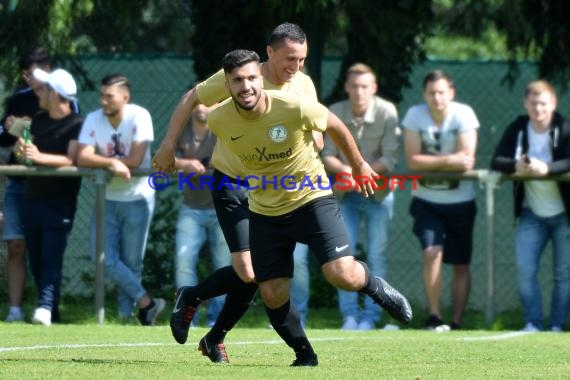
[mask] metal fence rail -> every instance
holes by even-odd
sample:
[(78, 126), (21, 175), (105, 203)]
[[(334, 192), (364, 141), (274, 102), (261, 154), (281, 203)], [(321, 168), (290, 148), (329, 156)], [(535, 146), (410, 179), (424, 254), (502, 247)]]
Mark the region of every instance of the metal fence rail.
[[(496, 191), (501, 182), (516, 180), (543, 180), (570, 181), (570, 174), (555, 176), (540, 177), (505, 175), (487, 170), (474, 170), (465, 173), (447, 172), (432, 172), (428, 173), (416, 172), (400, 172), (391, 174), (391, 176), (419, 176), (430, 179), (456, 179), (478, 181), (485, 191), (485, 282), (485, 314), (486, 322), (490, 324), (494, 321), (495, 314), (496, 283), (495, 278), (496, 268), (495, 261), (496, 231), (495, 227)], [(105, 319), (105, 310), (104, 241), (103, 220), (104, 214), (105, 186), (110, 173), (103, 169), (89, 169), (73, 167), (66, 167), (57, 169), (20, 166), (0, 166), (0, 174), (15, 176), (76, 176), (88, 179), (86, 186), (90, 189), (94, 187), (95, 197), (94, 209), (96, 221), (95, 267), (90, 270), (95, 273), (94, 279), (95, 287), (95, 308), (96, 318), (99, 324), (103, 324)], [(133, 176), (148, 176), (153, 171), (147, 170), (133, 170)], [(79, 226), (80, 232), (83, 236), (88, 235), (88, 226), (85, 222)], [(78, 201), (78, 210), (88, 208), (83, 206), (88, 199), (80, 197)], [(173, 181), (177, 180), (173, 176)]]

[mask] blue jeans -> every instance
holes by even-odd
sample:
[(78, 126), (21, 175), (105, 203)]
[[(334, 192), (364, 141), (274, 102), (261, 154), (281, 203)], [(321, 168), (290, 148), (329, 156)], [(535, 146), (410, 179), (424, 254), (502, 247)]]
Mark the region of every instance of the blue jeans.
[[(154, 196), (144, 199), (132, 201), (115, 201), (105, 200), (104, 231), (105, 274), (117, 287), (118, 315), (125, 318), (132, 316), (135, 303), (141, 299), (147, 292), (142, 285), (143, 262), (149, 229), (155, 203)], [(93, 252), (95, 252), (95, 228), (93, 227), (91, 233)], [(92, 220), (93, 226), (95, 225), (95, 215)]]
[(75, 203), (69, 200), (65, 201), (55, 200), (25, 200), (22, 210), (22, 217), (25, 237), (27, 244), (28, 254), (30, 266), (38, 292), (38, 299), (37, 306), (51, 311), (59, 299), (64, 255), (68, 240), (72, 227), (76, 208)]
[[(366, 198), (355, 192), (348, 192), (339, 202), (341, 213), (350, 237), (353, 248), (356, 253), (356, 247), (359, 240), (360, 224), (362, 220), (365, 224), (366, 244), (366, 261), (371, 271), (371, 275), (385, 277), (386, 273), (386, 260), (385, 253), (388, 243), (389, 226), (393, 211), (393, 196), (391, 192), (381, 203), (372, 197)], [(369, 297), (365, 297), (363, 310), (361, 312), (358, 301), (359, 292), (338, 291), (340, 313), (344, 318), (353, 317), (358, 320), (376, 323), (381, 319), (381, 309)]]
[(547, 243), (551, 239), (553, 246), (553, 275), (554, 283), (552, 295), (550, 318), (550, 325), (554, 327), (563, 327), (567, 319), (570, 293), (570, 227), (565, 213), (545, 218), (537, 216), (530, 209), (524, 208), (517, 226), (515, 236), (515, 250), (518, 275), (518, 288), (524, 310), (526, 323), (531, 323), (540, 329), (544, 328), (544, 318), (543, 314), (541, 292), (538, 280), (539, 261)]
[[(177, 225), (176, 238), (176, 264), (175, 268), (176, 280), (176, 287), (196, 285), (198, 281), (197, 267), (200, 251), (207, 239), (213, 266), (212, 271), (231, 265), (231, 257), (214, 209), (195, 209), (183, 204), (180, 209)], [(207, 321), (210, 326), (214, 324), (224, 304), (225, 296), (219, 296), (208, 301)]]
[(308, 313), (308, 307), (310, 295), (310, 284), (309, 261), (308, 255), (309, 249), (307, 245), (299, 243), (297, 243), (293, 254), (294, 258), (294, 276), (291, 282), (290, 295), (291, 301), (294, 307), (299, 313), (303, 325), (306, 324)]
[(24, 240), (24, 234), (22, 220), (22, 210), (24, 203), (24, 188), (25, 184), (22, 179), (16, 179), (8, 178), (8, 179), (4, 194), (3, 213), (4, 213), (3, 234), (3, 240), (7, 241), (12, 240)]

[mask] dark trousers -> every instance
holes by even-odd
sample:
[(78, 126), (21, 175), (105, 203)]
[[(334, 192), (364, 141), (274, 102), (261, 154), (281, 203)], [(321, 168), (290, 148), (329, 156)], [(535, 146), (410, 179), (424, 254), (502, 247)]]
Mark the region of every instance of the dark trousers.
[(38, 307), (42, 307), (51, 311), (54, 304), (58, 301), (62, 276), (63, 257), (67, 244), (68, 237), (72, 227), (76, 208), (76, 203), (68, 201), (44, 200), (25, 200), (22, 212), (25, 239), (27, 244), (30, 267), (38, 292)]

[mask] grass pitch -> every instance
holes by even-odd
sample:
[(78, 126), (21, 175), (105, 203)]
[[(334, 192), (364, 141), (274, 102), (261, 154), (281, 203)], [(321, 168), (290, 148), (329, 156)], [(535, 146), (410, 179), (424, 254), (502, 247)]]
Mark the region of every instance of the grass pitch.
[(245, 379), (500, 379), (570, 379), (570, 362), (568, 351), (570, 344), (570, 333), (543, 333), (527, 334), (509, 331), (467, 331), (440, 333), (417, 330), (354, 332), (342, 332), (336, 329), (308, 329), (308, 335), (319, 357), (319, 366), (315, 368), (292, 368), (288, 366), (294, 358), (292, 350), (284, 344), (273, 330), (264, 328), (235, 328), (225, 340), (231, 365), (215, 365), (197, 351), (197, 341), (208, 331), (203, 328), (191, 329), (187, 345), (180, 345), (174, 342), (168, 326), (144, 327), (128, 325), (54, 325), (49, 328), (26, 324), (0, 324), (0, 379), (189, 379), (193, 378), (208, 379), (236, 378)]

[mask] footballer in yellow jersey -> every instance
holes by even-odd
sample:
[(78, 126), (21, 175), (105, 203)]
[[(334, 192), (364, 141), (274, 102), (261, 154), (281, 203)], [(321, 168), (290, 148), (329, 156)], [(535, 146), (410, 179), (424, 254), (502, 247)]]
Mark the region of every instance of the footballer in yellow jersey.
[[(229, 97), (229, 93), (225, 85), (225, 78), (223, 68), (210, 77), (196, 86), (196, 93), (200, 103), (211, 106)], [(289, 81), (279, 85), (275, 84), (264, 78), (263, 85), (265, 89), (279, 90), (284, 91), (298, 95), (306, 96), (316, 100), (317, 96), (315, 88), (313, 83), (309, 76), (299, 70)], [(248, 174), (240, 164), (240, 160), (237, 160), (223, 143), (217, 143), (212, 156), (212, 164), (215, 168), (223, 173), (232, 177), (244, 176)], [(309, 141), (309, 146), (315, 146)]]
[(322, 132), (326, 129), (329, 112), (327, 108), (313, 99), (296, 96), (285, 92), (268, 90), (263, 92), (266, 97), (267, 112), (261, 117), (250, 119), (241, 115), (233, 100), (229, 99), (220, 104), (209, 116), (208, 123), (211, 130), (231, 152), (233, 157), (238, 159), (245, 169), (249, 187), (249, 206), (251, 211), (266, 215), (282, 215), (314, 199), (332, 194), (330, 183), (320, 159), (310, 143), (312, 138), (311, 130)]
[[(291, 310), (289, 300), (290, 279), (293, 273), (293, 250), (297, 242), (307, 244), (315, 255), (325, 277), (332, 285), (342, 290), (363, 292), (382, 307), (394, 318), (408, 324), (413, 316), (408, 300), (382, 278), (372, 276), (366, 263), (355, 260), (352, 247), (337, 204), (329, 189), (307, 187), (290, 190), (280, 187), (281, 180), (271, 181), (275, 188), (250, 188), (250, 234), (251, 258), (256, 278), (271, 324), (280, 327), (290, 316), (294, 321), (296, 312)], [(305, 142), (311, 138), (311, 130), (326, 131), (350, 163), (353, 176), (372, 178), (377, 175), (363, 159), (349, 130), (338, 118), (317, 102), (283, 93), (263, 90), (258, 54), (247, 50), (236, 50), (226, 54), (223, 60), (226, 84), (232, 96), (209, 114), (209, 128), (241, 161), (246, 169), (256, 176), (257, 186), (266, 177), (290, 176), (297, 179), (306, 177), (315, 184), (324, 170), (322, 163), (314, 164), (317, 160)], [(372, 183), (366, 182), (356, 189), (365, 196), (373, 194)], [(302, 360), (313, 358), (316, 366), (316, 356), (311, 348)], [(281, 335), (288, 344), (288, 336)]]
[[(232, 254), (232, 267), (218, 269), (206, 279), (196, 286), (178, 289), (175, 307), (170, 320), (172, 334), (178, 343), (186, 343), (189, 326), (194, 314), (193, 310), (204, 300), (211, 298), (215, 294), (227, 294), (224, 306), (214, 326), (200, 341), (199, 350), (212, 361), (218, 363), (228, 362), (223, 342), (224, 338), (246, 311), (257, 289), (250, 256), (249, 228), (250, 218), (247, 189), (233, 190), (225, 187), (219, 190), (213, 189), (212, 194), (218, 220)], [(305, 34), (299, 26), (291, 23), (284, 23), (277, 26), (272, 32), (267, 45), (268, 60), (262, 66), (265, 87), (307, 95), (316, 98), (316, 92), (310, 78), (302, 73), (308, 47)], [(174, 166), (174, 148), (178, 137), (187, 123), (194, 107), (200, 102), (217, 102), (230, 96), (225, 86), (225, 78), (222, 72), (207, 80), (208, 86), (200, 84), (200, 89), (194, 87), (183, 96), (172, 115), (167, 132), (159, 150), (153, 159), (153, 168), (158, 171), (170, 171)], [(317, 365), (316, 358), (302, 329), (301, 320), (288, 318), (288, 324), (272, 324), (280, 336), (296, 337), (285, 341), (298, 353), (294, 365), (298, 366)], [(231, 176), (239, 176), (243, 170), (239, 160), (228, 151), (219, 153), (226, 146), (221, 143), (217, 145), (218, 152), (214, 153), (214, 185)], [(322, 148), (322, 135), (316, 133), (315, 140), (318, 147)], [(241, 183), (234, 179), (235, 184)]]

